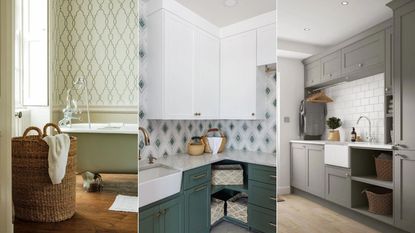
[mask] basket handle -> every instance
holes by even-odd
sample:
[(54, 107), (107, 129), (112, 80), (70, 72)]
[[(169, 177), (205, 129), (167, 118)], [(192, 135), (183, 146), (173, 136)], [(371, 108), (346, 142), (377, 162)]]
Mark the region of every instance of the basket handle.
[(56, 130), (58, 134), (61, 134), (62, 133), (61, 130), (58, 125), (57, 125), (53, 123), (47, 123), (43, 128), (43, 137), (49, 136), (47, 134), (47, 129), (48, 127), (52, 127)]
[(217, 128), (213, 128), (209, 129), (206, 133), (205, 135), (206, 137), (208, 133), (213, 132), (219, 132), (219, 133), (221, 137), (225, 137), (224, 133), (219, 129)]
[(29, 132), (33, 130), (37, 132), (39, 134), (34, 136), (36, 136), (40, 139), (42, 139), (42, 132), (39, 128), (32, 126), (30, 127), (29, 127), (24, 131), (23, 136), (23, 140), (27, 138)]

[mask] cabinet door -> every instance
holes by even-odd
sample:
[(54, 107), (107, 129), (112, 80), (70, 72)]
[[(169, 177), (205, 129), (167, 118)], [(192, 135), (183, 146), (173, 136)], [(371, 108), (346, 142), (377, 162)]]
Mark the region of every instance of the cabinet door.
[(149, 209), (143, 210), (140, 209), (139, 216), (139, 232), (152, 233), (160, 233), (160, 226), (159, 222), (160, 220), (159, 205), (155, 207)]
[(220, 106), (221, 117), (225, 119), (255, 119), (256, 109), (256, 31), (250, 31), (236, 35), (221, 40), (221, 108)]
[(392, 94), (393, 92), (392, 87), (393, 89), (393, 68), (392, 70), (393, 62), (393, 58), (392, 60), (393, 52), (393, 29), (390, 27), (385, 30), (385, 76), (384, 74), (385, 82), (385, 94)]
[(185, 232), (188, 233), (196, 233), (194, 232), (203, 233), (208, 233), (210, 229), (210, 183), (206, 183), (195, 187), (189, 190), (185, 191)]
[(306, 161), (307, 160), (306, 155), (307, 157), (306, 150), (306, 146), (302, 144), (292, 144), (291, 153), (291, 186), (306, 191), (306, 170), (307, 166)]
[(161, 227), (160, 232), (163, 233), (183, 233), (184, 231), (184, 198), (185, 197), (181, 196), (174, 199), (161, 204), (160, 205), (161, 220), (160, 229)]
[(195, 75), (193, 94), (195, 98), (194, 107), (195, 115), (197, 119), (217, 119), (219, 116), (220, 92), (220, 52), (219, 39), (216, 38), (200, 30), (199, 29), (196, 39), (196, 77)]
[(164, 39), (164, 93), (164, 101), (163, 105), (164, 113), (164, 118), (171, 119), (188, 119), (194, 117), (193, 104), (193, 89), (194, 65), (195, 30), (190, 24), (167, 12), (165, 12)]
[(265, 65), (269, 64), (276, 63), (276, 26), (277, 25), (274, 24), (263, 27), (257, 29), (257, 66)]
[(326, 56), (321, 59), (321, 64), (322, 82), (328, 81), (339, 78), (341, 74), (341, 52), (340, 50)]
[(308, 192), (317, 196), (324, 198), (324, 179), (325, 175), (324, 154), (324, 147), (320, 146), (316, 146), (309, 145), (307, 148), (307, 162), (308, 166), (307, 171), (308, 171), (307, 178), (307, 192)]
[(397, 226), (409, 232), (415, 232), (415, 188), (414, 182), (413, 180), (415, 176), (415, 151), (395, 151), (394, 154), (394, 196), (394, 204), (395, 222)]
[(308, 87), (313, 86), (320, 83), (321, 79), (321, 69), (320, 60), (310, 63), (305, 65), (305, 86)]
[(326, 189), (325, 195), (326, 199), (331, 201), (342, 206), (350, 208), (351, 206), (351, 185), (350, 170), (337, 167), (330, 166), (326, 166), (325, 185), (325, 191)]
[(385, 35), (384, 30), (354, 43), (342, 49), (342, 73), (345, 74), (354, 72), (359, 71), (363, 69), (367, 69), (372, 68), (376, 65), (384, 68), (380, 71), (384, 71), (385, 44)]
[(414, 26), (415, 22), (415, 2), (411, 2), (394, 12), (394, 39), (394, 88), (395, 128), (394, 130), (396, 143), (403, 145), (408, 148), (415, 149), (415, 124), (413, 119), (415, 115), (415, 93), (414, 89), (415, 85), (415, 67), (414, 63), (415, 59), (415, 30)]

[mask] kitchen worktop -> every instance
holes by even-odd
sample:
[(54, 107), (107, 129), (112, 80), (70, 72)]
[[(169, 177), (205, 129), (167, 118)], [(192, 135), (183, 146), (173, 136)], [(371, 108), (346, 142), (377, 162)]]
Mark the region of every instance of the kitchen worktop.
[(347, 145), (352, 148), (372, 149), (374, 149), (393, 150), (393, 145), (389, 144), (376, 143), (364, 142), (337, 142), (333, 141), (315, 140), (292, 140), (289, 142), (294, 143), (313, 144), (317, 145), (336, 144), (343, 145)]
[[(240, 162), (269, 166), (276, 167), (276, 154), (272, 153), (254, 152), (244, 151), (225, 151), (222, 153), (214, 155), (210, 154), (206, 154), (198, 156), (192, 156), (185, 154), (170, 155), (166, 158), (161, 157), (155, 162), (178, 169), (184, 171), (221, 161), (226, 160), (230, 160)], [(142, 161), (140, 167), (147, 166), (147, 163)]]

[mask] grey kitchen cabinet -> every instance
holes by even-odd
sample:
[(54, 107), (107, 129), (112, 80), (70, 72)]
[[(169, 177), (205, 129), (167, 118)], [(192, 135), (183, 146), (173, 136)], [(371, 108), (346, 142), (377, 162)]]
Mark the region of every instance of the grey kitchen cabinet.
[(321, 82), (324, 82), (336, 79), (340, 77), (341, 75), (341, 50), (339, 50), (327, 56), (326, 56), (321, 59), (321, 73), (322, 77), (321, 78)]
[(332, 166), (327, 165), (325, 171), (325, 198), (330, 201), (348, 208), (352, 207), (351, 206), (351, 173), (350, 169)]
[(313, 194), (322, 198), (324, 198), (324, 178), (325, 174), (324, 155), (324, 146), (318, 145), (308, 145), (307, 148), (307, 192)]
[(379, 68), (379, 73), (384, 70), (385, 52), (385, 31), (381, 31), (374, 34), (356, 42), (342, 49), (342, 72), (344, 76), (351, 75), (355, 72), (362, 72), (362, 70), (375, 69)]
[(394, 46), (393, 50), (394, 56), (393, 68), (394, 86), (394, 123), (395, 143), (399, 144), (404, 148), (411, 149), (415, 149), (415, 124), (413, 118), (415, 115), (415, 94), (414, 90), (415, 84), (415, 28), (415, 1), (409, 1), (401, 0), (392, 2), (388, 5), (394, 10), (394, 31), (393, 40)]
[(385, 94), (393, 94), (392, 87), (393, 89), (393, 68), (392, 70), (393, 64), (392, 65), (393, 61), (392, 57), (393, 55), (393, 31), (392, 27), (390, 27), (385, 30), (385, 76), (384, 74), (385, 82)]
[(405, 151), (399, 150), (394, 152), (394, 196), (394, 204), (395, 222), (396, 226), (409, 232), (415, 232), (415, 187), (413, 179), (415, 176), (415, 151)]
[(298, 144), (292, 144), (291, 155), (291, 186), (296, 188), (307, 192), (320, 197), (324, 198), (324, 178), (325, 174), (324, 157), (324, 146), (320, 145)]
[(321, 63), (320, 65), (321, 60), (317, 60), (305, 65), (305, 85), (306, 87), (310, 87), (319, 84), (321, 81)]
[(291, 149), (291, 186), (301, 190), (306, 191), (306, 175), (307, 163), (306, 165), (307, 160), (306, 145), (304, 144), (292, 144)]

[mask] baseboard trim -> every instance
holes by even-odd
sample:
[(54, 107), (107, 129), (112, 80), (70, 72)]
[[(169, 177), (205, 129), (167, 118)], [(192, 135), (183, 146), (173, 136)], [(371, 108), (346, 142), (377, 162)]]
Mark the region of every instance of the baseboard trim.
[(290, 186), (279, 186), (277, 191), (278, 195), (286, 195), (291, 193), (291, 189)]

